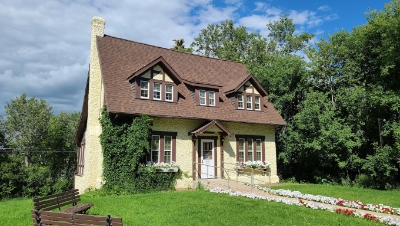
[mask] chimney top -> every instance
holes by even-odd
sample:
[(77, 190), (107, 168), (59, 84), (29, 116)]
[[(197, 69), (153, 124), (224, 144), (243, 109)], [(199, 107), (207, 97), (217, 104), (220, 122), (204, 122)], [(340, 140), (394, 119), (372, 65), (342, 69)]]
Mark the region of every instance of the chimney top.
[(100, 17), (94, 16), (91, 21), (92, 31), (92, 35), (99, 36), (103, 37), (104, 35), (104, 30), (106, 21), (102, 18)]

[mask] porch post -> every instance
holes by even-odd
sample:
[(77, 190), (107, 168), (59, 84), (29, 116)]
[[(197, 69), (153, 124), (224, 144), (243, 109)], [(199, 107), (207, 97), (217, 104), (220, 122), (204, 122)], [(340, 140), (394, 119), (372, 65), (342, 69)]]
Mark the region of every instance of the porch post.
[(196, 172), (195, 174), (196, 166), (196, 146), (195, 148), (196, 139), (194, 135), (192, 135), (192, 178), (194, 182), (196, 179)]
[(221, 169), (221, 178), (224, 178), (224, 144), (225, 136), (221, 135), (220, 138), (220, 144), (221, 156), (220, 160), (221, 158), (220, 162), (222, 163), (220, 163)]

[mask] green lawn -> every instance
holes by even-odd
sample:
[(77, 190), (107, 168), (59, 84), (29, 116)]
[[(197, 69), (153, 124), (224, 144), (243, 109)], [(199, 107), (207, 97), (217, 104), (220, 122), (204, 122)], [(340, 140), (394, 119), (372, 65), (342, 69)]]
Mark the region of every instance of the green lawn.
[(299, 191), (304, 194), (308, 194), (328, 196), (338, 198), (354, 201), (359, 200), (364, 203), (377, 204), (383, 204), (388, 205), (392, 207), (400, 207), (400, 190), (389, 190), (385, 191), (370, 189), (366, 189), (353, 187), (349, 187), (329, 185), (303, 184), (284, 184), (281, 186), (274, 186), (270, 188), (275, 189), (286, 189), (294, 191)]
[[(280, 203), (270, 202), (259, 200), (253, 200), (241, 197), (233, 197), (223, 194), (218, 194), (202, 191), (185, 191), (181, 192), (170, 192), (143, 194), (120, 196), (103, 196), (105, 197), (82, 195), (82, 203), (94, 203), (94, 206), (89, 210), (89, 214), (108, 215), (122, 217), (125, 225), (236, 225), (335, 225), (381, 225), (381, 224), (354, 217), (346, 217), (338, 214), (320, 210), (313, 210), (300, 206), (291, 206)], [(23, 226), (32, 225), (30, 214), (32, 203), (31, 199), (15, 199), (0, 202), (0, 211), (3, 225)]]

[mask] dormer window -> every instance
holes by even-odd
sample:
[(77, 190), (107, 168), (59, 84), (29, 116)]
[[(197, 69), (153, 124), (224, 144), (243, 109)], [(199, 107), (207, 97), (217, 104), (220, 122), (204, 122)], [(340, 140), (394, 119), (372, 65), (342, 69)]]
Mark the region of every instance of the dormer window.
[(247, 95), (247, 99), (246, 104), (247, 110), (252, 110), (252, 96), (251, 95)]
[(255, 103), (254, 101), (255, 105), (255, 110), (261, 110), (260, 107), (260, 96), (255, 96)]
[(161, 83), (154, 83), (153, 94), (153, 100), (161, 100)]
[(215, 106), (215, 92), (213, 91), (209, 91), (209, 106)]
[(158, 101), (177, 102), (178, 98), (177, 86), (173, 78), (175, 77), (169, 77), (171, 76), (162, 70), (161, 66), (157, 65), (145, 71), (141, 74), (135, 78), (135, 91), (137, 99), (144, 99)]
[(257, 89), (249, 82), (247, 82), (247, 83), (238, 89), (236, 95), (236, 108), (239, 109), (254, 110), (261, 111), (262, 103), (261, 95)]
[(242, 94), (238, 94), (237, 96), (238, 102), (238, 109), (244, 109), (244, 104), (243, 95)]
[(168, 101), (173, 101), (173, 85), (168, 85), (167, 83), (166, 87), (166, 91), (165, 100)]
[(206, 91), (204, 90), (200, 90), (200, 105), (206, 105)]
[(149, 97), (149, 82), (147, 81), (140, 81), (140, 97), (143, 98), (148, 99)]
[(217, 90), (209, 89), (195, 89), (196, 101), (196, 105), (199, 105), (213, 107), (218, 107), (219, 105), (218, 101), (219, 99), (219, 94)]

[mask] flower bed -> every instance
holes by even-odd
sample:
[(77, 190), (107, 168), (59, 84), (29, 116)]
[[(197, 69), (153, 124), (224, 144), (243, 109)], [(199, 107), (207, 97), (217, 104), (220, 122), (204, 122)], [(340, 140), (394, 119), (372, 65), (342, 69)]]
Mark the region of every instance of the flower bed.
[[(386, 205), (380, 204), (379, 205), (375, 204), (365, 204), (360, 201), (353, 201), (345, 200), (338, 198), (323, 196), (319, 195), (303, 194), (301, 192), (282, 189), (278, 189), (276, 190), (255, 185), (256, 189), (262, 190), (270, 194), (293, 198), (297, 198), (305, 200), (323, 203), (334, 205), (344, 206), (345, 207), (357, 209), (370, 211), (389, 214), (396, 215), (400, 215), (400, 208), (394, 208)], [(250, 184), (246, 183), (244, 184), (251, 186)]]
[(236, 192), (229, 190), (224, 190), (219, 187), (215, 188), (208, 191), (215, 193), (219, 193), (228, 194), (231, 196), (240, 196), (248, 198), (265, 200), (268, 201), (272, 201), (284, 203), (288, 205), (304, 206), (308, 208), (325, 210), (342, 214), (348, 216), (353, 216), (384, 223), (388, 225), (400, 226), (400, 221), (389, 216), (382, 217), (373, 215), (368, 213), (357, 212), (356, 210), (343, 209), (330, 207), (322, 204), (306, 202), (302, 199), (296, 200), (290, 200), (282, 198), (267, 197), (259, 195), (246, 193)]

